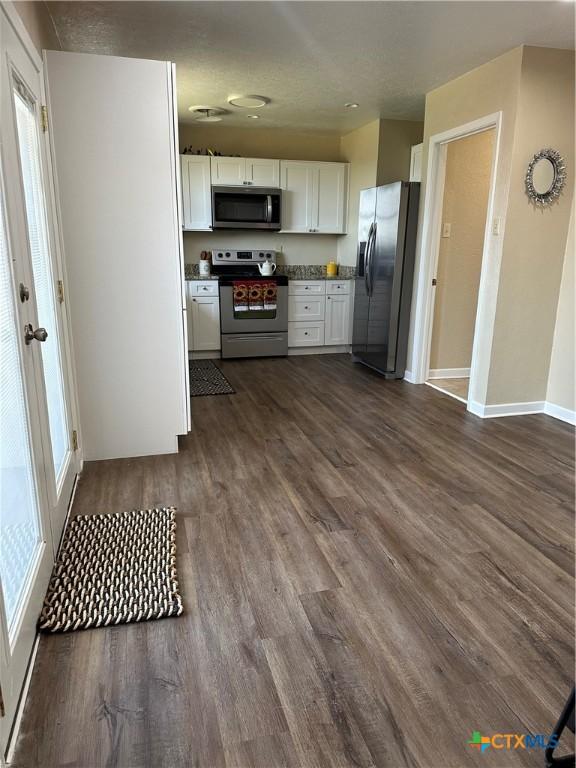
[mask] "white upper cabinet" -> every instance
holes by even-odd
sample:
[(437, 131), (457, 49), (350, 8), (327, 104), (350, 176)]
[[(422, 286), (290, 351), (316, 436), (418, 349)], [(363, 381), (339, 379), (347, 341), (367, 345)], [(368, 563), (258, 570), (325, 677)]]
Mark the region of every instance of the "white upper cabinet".
[(282, 231), (291, 232), (312, 232), (312, 203), (314, 191), (314, 169), (311, 163), (292, 161), (281, 161), (282, 214)]
[(211, 181), (212, 185), (231, 186), (244, 186), (251, 185), (263, 187), (279, 187), (280, 167), (280, 160), (256, 158), (211, 157)]
[(246, 162), (245, 158), (227, 157), (210, 157), (211, 173), (211, 182), (213, 185), (234, 186), (242, 186), (245, 179)]
[(282, 231), (335, 234), (345, 234), (346, 228), (348, 173), (348, 165), (343, 163), (310, 162), (300, 161), (281, 161), (281, 186), (283, 193)]
[(320, 233), (346, 233), (347, 195), (347, 181), (348, 165), (339, 163), (319, 163), (316, 178), (318, 187), (318, 191), (314, 198), (314, 205), (318, 207), (314, 211), (313, 227)]
[(280, 184), (280, 161), (271, 159), (248, 158), (246, 161), (245, 181), (254, 186), (279, 188)]
[(210, 158), (206, 156), (188, 155), (180, 155), (181, 167), (182, 189), (183, 230), (211, 230), (212, 220), (210, 177)]

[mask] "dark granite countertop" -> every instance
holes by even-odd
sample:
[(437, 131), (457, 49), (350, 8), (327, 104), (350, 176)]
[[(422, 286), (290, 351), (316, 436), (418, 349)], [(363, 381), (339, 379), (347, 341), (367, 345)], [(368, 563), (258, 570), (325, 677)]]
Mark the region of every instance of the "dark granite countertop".
[[(289, 280), (297, 280), (301, 281), (310, 280), (347, 280), (354, 279), (355, 275), (355, 268), (350, 266), (339, 266), (338, 275), (334, 276), (326, 276), (326, 265), (278, 265), (277, 274), (287, 276)], [(185, 264), (185, 280), (217, 280), (217, 276), (201, 277), (198, 272), (198, 264)]]

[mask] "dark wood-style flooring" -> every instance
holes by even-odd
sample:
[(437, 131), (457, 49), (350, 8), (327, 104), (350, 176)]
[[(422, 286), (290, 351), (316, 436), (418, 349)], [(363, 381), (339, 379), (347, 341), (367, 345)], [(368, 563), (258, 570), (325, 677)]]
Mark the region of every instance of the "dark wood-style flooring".
[(542, 750), (480, 753), (466, 744), (473, 732), (549, 732), (569, 691), (574, 664), (573, 498), (574, 462), (573, 429), (545, 415), (483, 420), (467, 414), (462, 404), (426, 386), (386, 381), (343, 356), (222, 362), (236, 395), (193, 399), (193, 430), (178, 455), (89, 463), (81, 476), (73, 513), (103, 513), (157, 505), (178, 506), (178, 566), (186, 612), (181, 618), (41, 638), (14, 762), (21, 768), (81, 767), (166, 768), (322, 767), (459, 768), (466, 766), (543, 766)]

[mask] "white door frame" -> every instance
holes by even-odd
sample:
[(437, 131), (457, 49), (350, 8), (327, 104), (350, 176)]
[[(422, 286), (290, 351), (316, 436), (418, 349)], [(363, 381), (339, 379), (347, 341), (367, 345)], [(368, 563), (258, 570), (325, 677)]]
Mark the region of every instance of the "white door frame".
[[(73, 343), (66, 287), (68, 283), (66, 273), (57, 182), (53, 164), (52, 132), (48, 130), (40, 136), (41, 166), (45, 196), (46, 214), (54, 279), (62, 281), (65, 299), (61, 309), (63, 315), (56, 317), (61, 339), (62, 363), (65, 394), (69, 411), (69, 428), (76, 430), (78, 438), (78, 450), (70, 454), (68, 462), (61, 472), (60, 477), (53, 480), (50, 474), (50, 468), (46, 466), (46, 476), (50, 501), (50, 524), (53, 536), (53, 551), (55, 557), (65, 525), (63, 517), (67, 518), (74, 485), (74, 479), (82, 469), (82, 446), (76, 383), (73, 361)], [(41, 103), (45, 105), (47, 101), (46, 85), (44, 75), (44, 63), (15, 7), (13, 2), (2, 2), (2, 8), (39, 77)], [(43, 433), (45, 440), (49, 435), (49, 426), (44, 414)], [(49, 438), (45, 446), (46, 455), (51, 456)], [(38, 379), (39, 392), (43, 392), (44, 382)], [(66, 486), (62, 481), (65, 475), (67, 480)]]
[(431, 136), (429, 142), (426, 183), (418, 275), (414, 305), (415, 316), (411, 367), (413, 383), (425, 383), (428, 378), (435, 292), (432, 280), (436, 276), (438, 261), (446, 161), (447, 145), (452, 141), (490, 129), (495, 128), (495, 137), (487, 212), (470, 375), (468, 410), (477, 414), (479, 403), (485, 404), (486, 388), (479, 383), (487, 381), (490, 362), (491, 340), (494, 323), (495, 303), (499, 275), (501, 250), (500, 245), (502, 233), (495, 237), (492, 229), (496, 184), (500, 162), (500, 152), (502, 112), (497, 112)]

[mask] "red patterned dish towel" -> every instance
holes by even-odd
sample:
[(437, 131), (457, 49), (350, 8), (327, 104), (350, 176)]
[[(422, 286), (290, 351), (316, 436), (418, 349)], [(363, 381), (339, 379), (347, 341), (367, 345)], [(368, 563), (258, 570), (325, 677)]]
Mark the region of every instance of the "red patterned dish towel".
[(233, 281), (233, 307), (235, 312), (242, 311), (248, 311), (249, 307), (248, 302), (248, 284), (244, 281)]
[(276, 310), (277, 306), (277, 284), (275, 281), (261, 282), (263, 301), (263, 306), (265, 310)]

